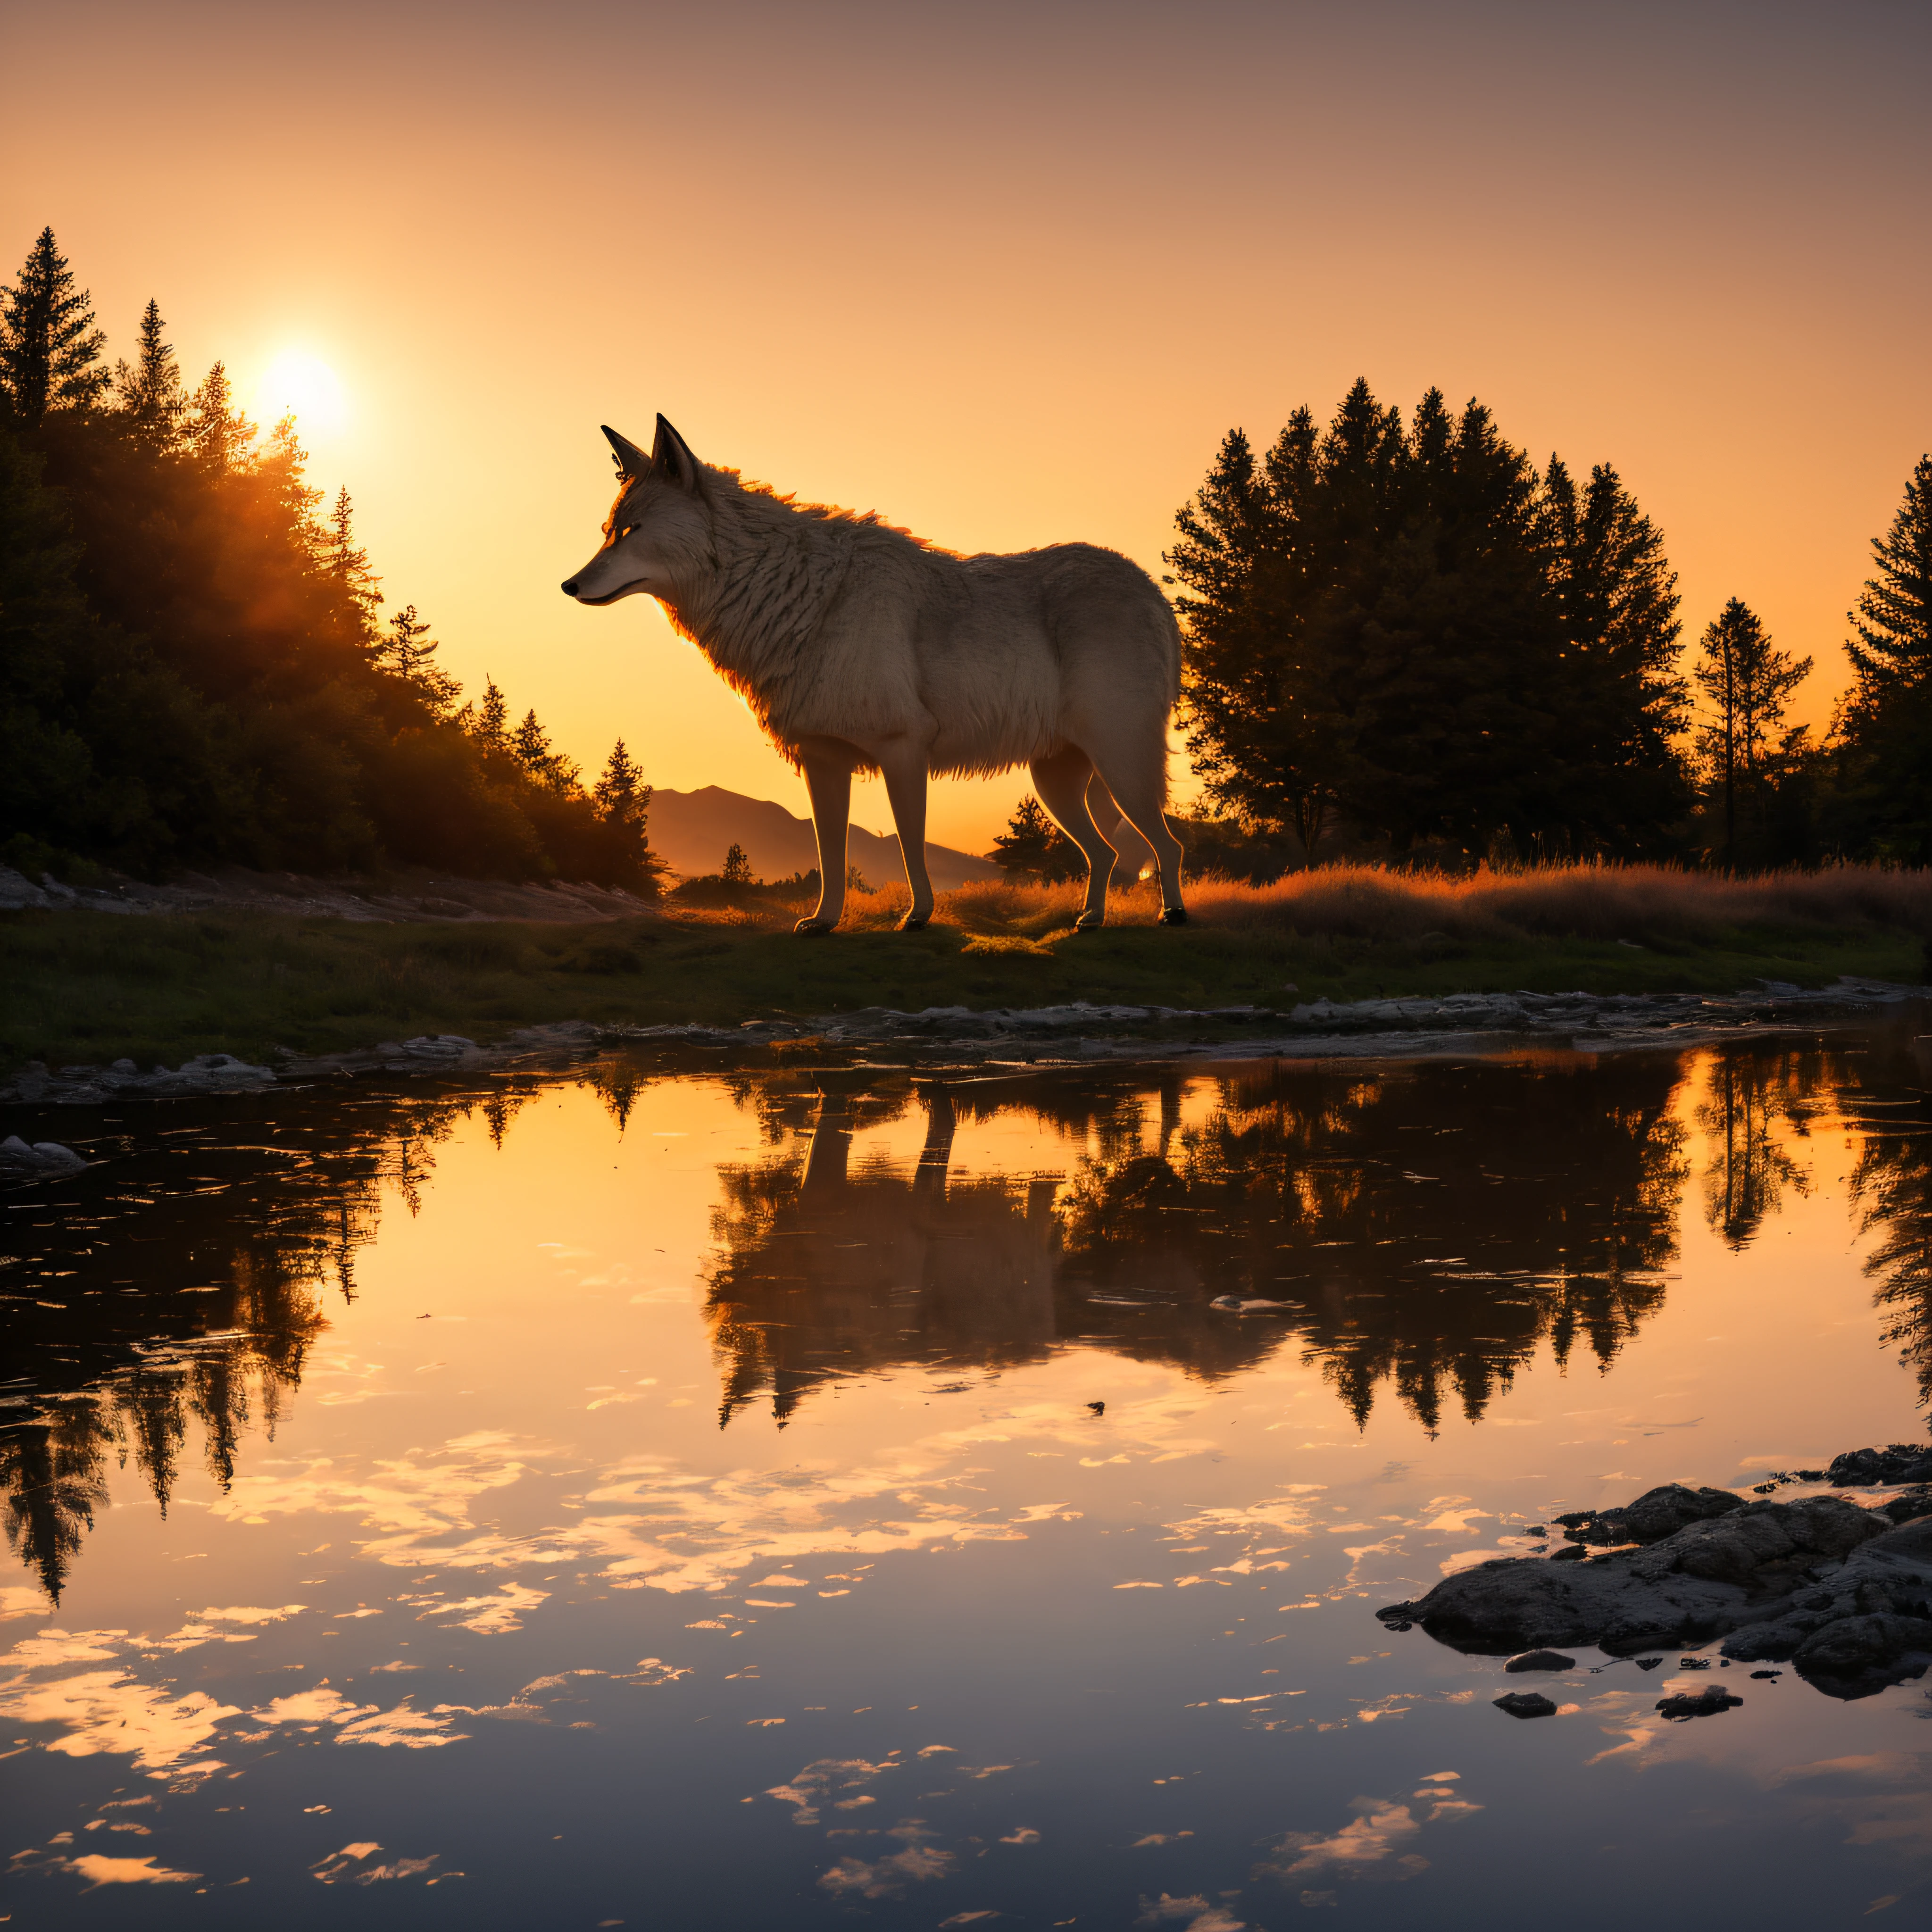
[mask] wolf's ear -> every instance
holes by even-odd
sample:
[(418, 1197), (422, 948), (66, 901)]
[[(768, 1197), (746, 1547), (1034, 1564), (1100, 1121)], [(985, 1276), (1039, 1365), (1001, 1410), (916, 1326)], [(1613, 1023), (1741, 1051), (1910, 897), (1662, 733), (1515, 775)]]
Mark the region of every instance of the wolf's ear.
[(620, 472), (626, 478), (633, 481), (641, 479), (650, 469), (651, 459), (635, 445), (607, 425), (601, 428), (615, 452)]
[(680, 434), (661, 413), (656, 418), (656, 439), (650, 464), (652, 474), (676, 484), (688, 494), (696, 490), (700, 464)]

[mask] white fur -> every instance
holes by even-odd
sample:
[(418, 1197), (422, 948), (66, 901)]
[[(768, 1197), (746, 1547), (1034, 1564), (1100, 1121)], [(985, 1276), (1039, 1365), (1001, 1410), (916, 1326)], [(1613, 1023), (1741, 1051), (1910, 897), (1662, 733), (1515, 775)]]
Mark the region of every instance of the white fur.
[(696, 460), (662, 417), (651, 458), (608, 430), (626, 473), (599, 550), (564, 589), (583, 602), (601, 604), (648, 593), (747, 701), (776, 747), (803, 772), (812, 801), (823, 884), (820, 906), (800, 930), (829, 931), (842, 913), (850, 775), (880, 772), (894, 811), (913, 898), (906, 925), (924, 925), (933, 902), (923, 856), (928, 776), (992, 774), (1028, 765), (1044, 805), (1088, 856), (1090, 872), (1082, 926), (1100, 924), (1114, 855), (1089, 811), (1090, 783), (1102, 788), (1154, 849), (1169, 918), (1180, 918), (1180, 847), (1166, 824), (1167, 720), (1178, 688), (1179, 638), (1172, 611), (1146, 574), (1118, 554), (1077, 543), (1011, 555), (958, 556), (868, 517), (796, 503)]

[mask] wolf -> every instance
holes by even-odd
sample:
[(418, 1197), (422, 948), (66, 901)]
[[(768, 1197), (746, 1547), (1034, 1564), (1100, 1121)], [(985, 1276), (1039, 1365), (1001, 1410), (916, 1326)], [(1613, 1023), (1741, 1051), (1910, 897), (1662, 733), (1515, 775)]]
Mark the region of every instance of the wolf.
[(699, 460), (662, 414), (650, 454), (605, 426), (619, 467), (619, 489), (598, 550), (561, 588), (581, 604), (603, 606), (637, 593), (651, 596), (746, 701), (774, 745), (804, 776), (812, 811), (821, 884), (818, 905), (794, 930), (818, 934), (836, 929), (844, 912), (850, 786), (855, 772), (884, 776), (912, 896), (901, 929), (924, 927), (934, 904), (925, 855), (927, 783), (932, 775), (991, 775), (1027, 765), (1042, 803), (1083, 853), (1089, 870), (1079, 928), (1101, 926), (1114, 854), (1090, 809), (1107, 796), (1153, 850), (1166, 925), (1184, 924), (1180, 844), (1166, 822), (1166, 724), (1178, 691), (1180, 640), (1172, 611), (1148, 575), (1125, 557), (1096, 546), (1070, 543), (1015, 554), (958, 555), (868, 516), (796, 502)]

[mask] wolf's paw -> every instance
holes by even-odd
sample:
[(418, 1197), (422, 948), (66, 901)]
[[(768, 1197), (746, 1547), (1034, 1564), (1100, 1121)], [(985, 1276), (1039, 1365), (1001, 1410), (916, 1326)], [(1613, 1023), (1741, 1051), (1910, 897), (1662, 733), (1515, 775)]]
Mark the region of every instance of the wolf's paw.
[(830, 936), (835, 929), (832, 922), (808, 916), (797, 922), (794, 928), (795, 935), (818, 937)]
[(928, 916), (916, 915), (909, 913), (899, 922), (897, 929), (901, 932), (915, 932), (925, 929), (928, 923)]
[(1164, 908), (1159, 916), (1158, 924), (1166, 926), (1177, 926), (1188, 924), (1188, 914), (1184, 908), (1178, 905)]
[(1096, 931), (1102, 928), (1105, 923), (1105, 912), (1084, 911), (1076, 920), (1073, 929), (1076, 932)]

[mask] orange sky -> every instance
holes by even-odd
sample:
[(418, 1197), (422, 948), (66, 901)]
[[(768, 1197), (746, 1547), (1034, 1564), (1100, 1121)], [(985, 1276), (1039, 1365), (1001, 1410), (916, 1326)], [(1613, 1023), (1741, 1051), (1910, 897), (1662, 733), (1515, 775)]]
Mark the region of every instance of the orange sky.
[[(1800, 714), (1822, 718), (1841, 681), (1843, 618), (1932, 428), (1927, 100), (1932, 98), (1932, 16), (1920, 4), (618, 4), (142, 7), (102, 0), (80, 38), (60, 10), (11, 10), (10, 110), (0, 128), (0, 258), (11, 264), (51, 221), (121, 353), (152, 293), (192, 374), (225, 356), (245, 394), (279, 352), (303, 349), (338, 373), (349, 405), (339, 430), (308, 434), (318, 482), (346, 482), (386, 589), (430, 618), (459, 677), (493, 674), (588, 765), (622, 732), (658, 784), (720, 784), (804, 809), (802, 790), (723, 686), (643, 599), (604, 612), (569, 604), (556, 585), (590, 553), (610, 490), (600, 421), (644, 440), (662, 408), (702, 455), (806, 496), (872, 508), (955, 548), (1011, 549), (1075, 537), (1118, 547), (1156, 570), (1172, 518), (1232, 424), (1267, 439), (1300, 401), (1326, 414), (1354, 375), (1406, 406), (1429, 384), (1484, 400), (1534, 455), (1614, 462), (1666, 534), (1693, 638), (1729, 595), (1753, 604), (1782, 646), (1819, 660)], [(1022, 776), (938, 789), (932, 836), (982, 849), (1024, 788)], [(860, 823), (888, 822), (876, 784), (856, 802)]]

